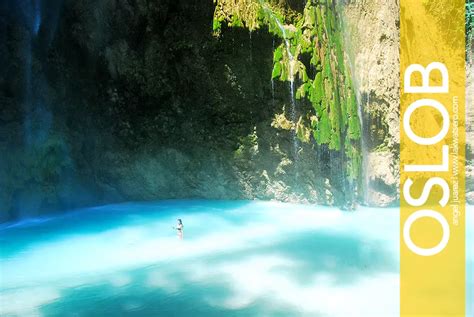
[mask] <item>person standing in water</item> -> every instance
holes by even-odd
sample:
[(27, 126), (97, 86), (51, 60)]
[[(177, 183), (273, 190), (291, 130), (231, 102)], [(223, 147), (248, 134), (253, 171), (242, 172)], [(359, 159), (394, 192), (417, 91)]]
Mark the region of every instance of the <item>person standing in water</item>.
[(183, 232), (184, 226), (181, 219), (177, 219), (177, 226), (172, 228), (177, 231), (177, 234), (180, 239), (183, 239)]

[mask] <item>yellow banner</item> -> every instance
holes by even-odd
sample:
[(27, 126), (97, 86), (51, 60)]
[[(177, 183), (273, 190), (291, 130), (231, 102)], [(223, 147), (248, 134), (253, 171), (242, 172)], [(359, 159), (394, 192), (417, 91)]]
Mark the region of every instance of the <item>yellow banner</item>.
[(400, 0), (400, 28), (401, 132), (400, 160), (401, 176), (400, 192), (401, 200), (400, 228), (400, 316), (448, 316), (452, 317), (465, 316), (465, 197), (464, 180), (465, 124), (465, 0), (440, 0), (434, 1)]

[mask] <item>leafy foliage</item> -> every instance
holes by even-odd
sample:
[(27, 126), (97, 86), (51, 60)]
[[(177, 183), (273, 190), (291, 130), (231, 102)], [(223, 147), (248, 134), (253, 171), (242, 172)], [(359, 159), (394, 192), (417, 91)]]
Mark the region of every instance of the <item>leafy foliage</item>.
[(358, 107), (354, 93), (349, 71), (345, 64), (344, 55), (336, 5), (333, 0), (307, 0), (303, 12), (296, 12), (287, 8), (280, 2), (257, 0), (215, 0), (214, 29), (217, 33), (221, 30), (222, 23), (226, 22), (229, 27), (244, 27), (252, 31), (264, 26), (275, 36), (282, 39), (281, 44), (274, 49), (272, 78), (284, 81), (298, 82), (299, 86), (294, 97), (298, 99), (307, 99), (315, 111), (307, 116), (310, 120), (310, 127), (305, 127), (301, 118), (292, 125), (301, 141), (308, 142), (311, 134), (318, 145), (327, 145), (330, 150), (341, 151), (345, 154), (347, 161), (347, 174), (354, 179), (359, 175), (361, 162), (359, 141), (361, 137), (361, 128), (358, 113)]
[(466, 36), (467, 56), (467, 60), (472, 63), (473, 59), (473, 55), (474, 33), (474, 0), (470, 0), (466, 2)]

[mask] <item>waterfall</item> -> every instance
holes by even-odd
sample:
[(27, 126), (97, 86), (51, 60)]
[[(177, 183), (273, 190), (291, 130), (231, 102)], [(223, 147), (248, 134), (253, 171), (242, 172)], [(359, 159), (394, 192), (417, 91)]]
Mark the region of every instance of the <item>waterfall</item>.
[[(358, 106), (358, 113), (361, 129), (361, 155), (362, 153), (361, 172), (362, 176), (361, 178), (362, 186), (361, 191), (362, 203), (367, 205), (369, 200), (368, 193), (369, 195), (369, 185), (368, 162), (368, 149), (365, 138), (365, 129), (366, 129), (363, 118), (363, 114), (362, 103), (360, 93), (357, 85), (353, 80), (354, 89), (358, 90), (357, 91), (356, 98)], [(366, 106), (370, 105), (367, 102)], [(370, 93), (368, 96), (370, 99)]]
[[(286, 30), (283, 25), (279, 20), (261, 1), (262, 6), (264, 9), (275, 22), (282, 33), (282, 35), (285, 45), (287, 54), (289, 61), (289, 79), (290, 101), (290, 118), (292, 122), (296, 125), (297, 121), (296, 109), (295, 86), (295, 78), (294, 68), (296, 61), (291, 51), (291, 45), (289, 40), (287, 36)], [(292, 133), (292, 145), (293, 155), (295, 162), (298, 160), (298, 141), (296, 131), (296, 126)], [(273, 80), (272, 83), (273, 86)]]
[(24, 68), (25, 76), (24, 109), (25, 107), (24, 130), (24, 143), (28, 146), (32, 143), (31, 136), (32, 138), (31, 127), (32, 123), (31, 112), (32, 86), (31, 81), (32, 63), (31, 59), (32, 51), (32, 41), (31, 34), (24, 45), (24, 51), (25, 61)]
[[(276, 107), (275, 106), (275, 93), (274, 80), (272, 75), (271, 78), (271, 86), (272, 102), (272, 108)], [(272, 42), (272, 52), (274, 52), (275, 48), (275, 41), (273, 37)]]
[(48, 96), (44, 93), (47, 89), (48, 83), (43, 71), (35, 73), (35, 64), (44, 63), (44, 57), (53, 38), (56, 30), (60, 12), (60, 0), (44, 3), (40, 0), (30, 0), (19, 3), (22, 14), (23, 24), (26, 28), (26, 32), (22, 49), (22, 53), (25, 62), (23, 66), (24, 76), (24, 95), (23, 99), (24, 119), (23, 125), (24, 137), (24, 143), (27, 149), (33, 146), (40, 146), (47, 141), (50, 136), (53, 124), (53, 115), (51, 111)]
[[(74, 175), (74, 167), (66, 137), (63, 134), (63, 122), (55, 121), (54, 110), (58, 105), (54, 105), (54, 86), (48, 79), (50, 62), (48, 56), (50, 46), (55, 36), (60, 19), (62, 0), (55, 0), (47, 2), (40, 0), (8, 0), (12, 17), (16, 24), (20, 25), (17, 46), (18, 53), (16, 58), (21, 64), (21, 73), (17, 75), (21, 83), (21, 89), (17, 91), (21, 109), (21, 142), (14, 146), (21, 150), (18, 159), (25, 168), (24, 174), (28, 176), (19, 182), (17, 193), (11, 199), (11, 205), (16, 217), (21, 219), (34, 216), (47, 204), (60, 204), (64, 207), (66, 203), (80, 201)], [(36, 161), (41, 162), (44, 166), (37, 166)], [(36, 180), (33, 183), (29, 178)]]
[(249, 59), (250, 57), (250, 63), (254, 62), (253, 61), (253, 54), (252, 37), (252, 32), (250, 29), (249, 34), (249, 46), (250, 54)]
[(291, 52), (291, 45), (287, 37), (285, 28), (284, 27), (278, 19), (272, 14), (270, 15), (274, 18), (277, 25), (282, 32), (283, 37), (287, 53), (289, 60), (289, 71), (290, 87), (290, 91), (292, 107), (292, 115), (296, 116), (295, 105), (294, 84), (294, 66), (295, 62), (294, 57)]
[(38, 75), (33, 76), (33, 61), (34, 51), (39, 49), (41, 43), (39, 42), (38, 35), (42, 23), (41, 0), (33, 0), (23, 7), (23, 13), (28, 32), (24, 45), (23, 52), (25, 60), (24, 69), (25, 73), (24, 114), (24, 142), (26, 147), (41, 144), (47, 140), (52, 123), (52, 115), (42, 100), (41, 96), (38, 96), (34, 88), (40, 85), (44, 85)]
[(38, 34), (40, 26), (41, 26), (41, 11), (40, 0), (33, 0), (33, 17), (32, 21), (33, 21), (32, 29), (35, 36)]
[(34, 42), (37, 37), (41, 23), (41, 13), (39, 0), (34, 0), (24, 8), (25, 12), (24, 13), (25, 23), (29, 30), (24, 46), (24, 50), (25, 62), (24, 66), (25, 76), (25, 90), (24, 105), (25, 109), (24, 128), (24, 142), (28, 148), (33, 142), (34, 133), (33, 130), (34, 125), (33, 110), (34, 108), (32, 104), (33, 102), (32, 75), (32, 59)]
[[(352, 41), (350, 29), (344, 22), (344, 19), (340, 19), (340, 25), (341, 33), (343, 37), (345, 50), (347, 55), (345, 59), (348, 65), (351, 79), (357, 104), (358, 115), (360, 124), (361, 132), (360, 141), (361, 139), (361, 170), (360, 187), (357, 191), (363, 205), (367, 205), (369, 201), (369, 186), (368, 159), (369, 150), (367, 145), (365, 132), (367, 129), (364, 119), (364, 112), (363, 107), (368, 105), (369, 99), (363, 105), (363, 99), (361, 95), (361, 88), (360, 83), (355, 73), (354, 54), (352, 51)], [(368, 98), (370, 98), (370, 94), (368, 94)]]

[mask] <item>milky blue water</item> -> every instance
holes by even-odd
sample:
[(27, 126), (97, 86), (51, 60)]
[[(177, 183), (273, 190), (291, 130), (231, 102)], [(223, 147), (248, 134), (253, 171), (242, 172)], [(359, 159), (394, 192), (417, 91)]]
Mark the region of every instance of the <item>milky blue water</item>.
[[(0, 242), (2, 247), (0, 271), (0, 316), (214, 316), (342, 316), (386, 317), (399, 315), (399, 218), (397, 209), (360, 209), (355, 212), (344, 212), (326, 207), (294, 205), (270, 202), (182, 201), (165, 201), (156, 203), (130, 203), (85, 209), (59, 217), (6, 225), (0, 228)], [(470, 246), (468, 279), (470, 299), (473, 294), (472, 250), (474, 245), (470, 229), (468, 240)], [(172, 228), (178, 218), (183, 218), (185, 239), (180, 240)], [(467, 227), (474, 228), (472, 212), (470, 207)]]

